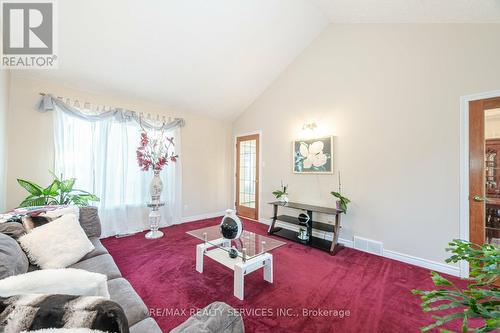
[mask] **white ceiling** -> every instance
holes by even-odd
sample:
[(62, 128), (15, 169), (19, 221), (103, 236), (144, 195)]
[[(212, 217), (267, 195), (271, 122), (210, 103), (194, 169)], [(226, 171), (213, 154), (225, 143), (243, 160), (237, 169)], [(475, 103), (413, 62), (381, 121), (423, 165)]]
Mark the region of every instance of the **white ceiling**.
[(263, 0), (151, 0), (147, 1), (127, 0), (58, 0), (59, 34), (59, 69), (42, 71), (29, 74), (83, 89), (116, 96), (127, 96), (159, 105), (167, 109), (205, 114), (221, 118), (234, 118), (260, 95), (279, 74), (330, 22), (500, 22), (500, 0)]
[(335, 22), (358, 23), (470, 23), (500, 22), (500, 0), (312, 0), (317, 4), (320, 9), (324, 10), (330, 21)]
[(36, 73), (44, 78), (55, 79), (75, 87), (116, 96), (126, 95), (173, 110), (208, 114), (220, 118), (233, 117), (251, 104), (279, 74), (328, 24), (326, 17), (311, 3), (301, 0), (152, 0), (147, 1), (129, 0), (58, 0), (59, 24), (59, 69)]

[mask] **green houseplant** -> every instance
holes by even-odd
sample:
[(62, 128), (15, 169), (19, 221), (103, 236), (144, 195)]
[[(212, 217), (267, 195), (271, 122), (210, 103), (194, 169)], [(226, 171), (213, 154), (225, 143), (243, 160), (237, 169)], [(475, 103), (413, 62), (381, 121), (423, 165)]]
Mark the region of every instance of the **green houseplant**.
[(330, 192), (331, 195), (338, 199), (340, 209), (345, 213), (347, 212), (347, 208), (348, 204), (352, 201), (346, 197), (342, 196), (343, 195), (339, 192), (331, 191), (333, 192)]
[(98, 197), (91, 193), (73, 188), (76, 180), (75, 178), (63, 179), (62, 174), (60, 178), (51, 172), (54, 178), (51, 184), (45, 188), (31, 181), (21, 179), (17, 179), (18, 184), (29, 192), (29, 196), (22, 201), (19, 206), (24, 207), (50, 205), (64, 205), (73, 204), (83, 206), (87, 206), (91, 202), (95, 202), (100, 200)]
[(272, 193), (275, 197), (278, 200), (282, 202), (288, 202), (288, 192), (287, 194), (288, 185), (283, 185), (283, 182), (281, 182), (281, 188), (278, 190), (273, 191)]
[(329, 193), (336, 198), (337, 198), (337, 204), (338, 204), (337, 208), (340, 208), (345, 214), (347, 211), (347, 207), (351, 200), (341, 194), (342, 193), (341, 189), (341, 185), (340, 170), (338, 173), (339, 184), (339, 188), (338, 192), (333, 191)]
[[(422, 328), (423, 333), (432, 330), (454, 320), (462, 320), (461, 332), (488, 332), (497, 331), (500, 327), (500, 290), (492, 284), (500, 278), (499, 262), (500, 258), (500, 248), (489, 244), (479, 245), (461, 240), (452, 240), (446, 250), (454, 254), (445, 261), (449, 263), (456, 263), (463, 259), (469, 263), (470, 271), (470, 282), (464, 290), (435, 272), (431, 273), (433, 282), (439, 289), (428, 291), (412, 290), (413, 294), (421, 296), (422, 302), (421, 306), (424, 312), (430, 312), (449, 311), (443, 316), (433, 315), (434, 323)], [(473, 318), (482, 318), (482, 327), (469, 328), (469, 321)], [(442, 328), (441, 332), (451, 332)]]

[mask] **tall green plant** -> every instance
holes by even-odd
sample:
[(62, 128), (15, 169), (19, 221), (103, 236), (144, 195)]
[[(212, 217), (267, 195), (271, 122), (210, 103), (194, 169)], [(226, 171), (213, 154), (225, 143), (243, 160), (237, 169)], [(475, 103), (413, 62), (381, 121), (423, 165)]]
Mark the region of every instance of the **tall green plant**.
[[(436, 322), (421, 329), (424, 333), (456, 319), (462, 319), (461, 332), (490, 332), (500, 330), (500, 290), (491, 284), (500, 278), (499, 262), (500, 258), (500, 248), (489, 244), (479, 245), (460, 240), (453, 240), (446, 250), (454, 254), (445, 261), (449, 263), (456, 263), (463, 259), (469, 263), (470, 271), (470, 282), (466, 289), (462, 289), (436, 272), (432, 272), (432, 279), (436, 287), (442, 288), (430, 291), (412, 290), (413, 294), (421, 296), (422, 302), (421, 306), (424, 312), (436, 312), (446, 310), (450, 313), (444, 316), (432, 315)], [(483, 318), (483, 326), (476, 328), (469, 328), (469, 321), (473, 318)], [(443, 329), (442, 332), (450, 332)]]
[(62, 174), (60, 178), (51, 172), (51, 173), (54, 178), (52, 183), (45, 188), (33, 182), (21, 179), (17, 179), (18, 184), (28, 191), (30, 195), (21, 202), (19, 206), (24, 207), (50, 205), (64, 205), (73, 204), (83, 206), (87, 206), (91, 202), (95, 202), (100, 200), (98, 197), (91, 193), (73, 188), (76, 180), (75, 178), (63, 179)]

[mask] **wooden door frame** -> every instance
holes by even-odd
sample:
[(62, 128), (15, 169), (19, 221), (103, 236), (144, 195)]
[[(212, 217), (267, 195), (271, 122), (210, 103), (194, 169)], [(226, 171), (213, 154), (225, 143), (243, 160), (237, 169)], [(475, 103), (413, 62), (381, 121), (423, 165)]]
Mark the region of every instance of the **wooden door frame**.
[[(486, 201), (475, 202), (474, 196), (479, 196), (487, 199), (485, 180), (485, 175), (486, 167), (485, 163), (487, 138), (485, 134), (486, 112), (487, 110), (500, 108), (500, 97), (476, 100), (469, 102), (469, 240), (477, 244), (482, 244), (486, 242), (485, 231), (486, 223)], [(471, 217), (475, 219), (471, 221)]]
[(258, 202), (256, 202), (256, 211), (257, 219), (260, 223), (260, 217), (261, 207), (260, 203), (262, 196), (262, 144), (263, 140), (262, 135), (262, 130), (257, 130), (255, 131), (242, 133), (240, 134), (235, 134), (233, 137), (233, 142), (232, 146), (233, 152), (233, 172), (232, 176), (233, 190), (233, 196), (232, 205), (235, 211), (236, 209), (237, 196), (238, 194), (236, 190), (237, 186), (236, 182), (238, 157), (236, 153), (237, 153), (236, 145), (237, 143), (237, 138), (242, 137), (253, 135), (259, 135), (259, 153), (258, 160), (259, 162), (257, 167), (258, 179), (257, 193), (258, 195)]
[[(469, 230), (470, 226), (469, 219), (469, 141), (469, 103), (473, 101), (500, 97), (500, 90), (463, 96), (460, 99), (460, 191), (459, 234), (459, 238), (468, 241), (469, 239)], [(460, 265), (460, 277), (465, 278), (469, 278), (469, 266), (467, 262), (461, 260)]]

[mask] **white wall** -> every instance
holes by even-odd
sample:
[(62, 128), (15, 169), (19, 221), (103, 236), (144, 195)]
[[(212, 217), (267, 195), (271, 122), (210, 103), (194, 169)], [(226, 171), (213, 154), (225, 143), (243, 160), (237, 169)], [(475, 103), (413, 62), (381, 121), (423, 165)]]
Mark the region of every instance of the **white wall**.
[(36, 113), (35, 106), (39, 98), (38, 92), (44, 92), (101, 105), (122, 107), (142, 112), (177, 117), (183, 117), (186, 121), (186, 126), (181, 130), (183, 178), (182, 184), (184, 211), (184, 217), (223, 211), (229, 206), (230, 180), (229, 176), (231, 123), (192, 114), (180, 114), (131, 99), (99, 95), (98, 93), (78, 90), (52, 81), (43, 81), (31, 78), (25, 73), (12, 73), (10, 91), (10, 107), (8, 116), (9, 130), (9, 149), (7, 185), (8, 192), (7, 203), (8, 208), (16, 207), (25, 196), (25, 191), (17, 185), (16, 178), (23, 178), (46, 184), (52, 180), (47, 170), (53, 169), (54, 158), (52, 113)]
[(9, 72), (5, 70), (0, 70), (0, 213), (6, 210), (6, 174), (7, 152), (7, 113), (9, 102), (8, 94), (9, 86)]
[(448, 256), (444, 250), (448, 241), (459, 236), (459, 99), (462, 95), (500, 89), (500, 43), (493, 43), (500, 35), (500, 25), (421, 24), (395, 25), (374, 24), (333, 25), (325, 30), (288, 68), (258, 100), (253, 103), (234, 123), (233, 134), (262, 130), (261, 219), (272, 216), (271, 206), (264, 204), (272, 200), (271, 192), (279, 186), (281, 180), (289, 184), (290, 200), (320, 205), (334, 206), (334, 201), (328, 192), (337, 188), (336, 175), (297, 175), (292, 173), (292, 140), (301, 135), (301, 127), (306, 122), (315, 121), (319, 126), (317, 135), (334, 134), (334, 169), (342, 171), (344, 194), (353, 200), (349, 212), (343, 219), (342, 238), (351, 239), (355, 235), (384, 242), (384, 249), (441, 263)]

